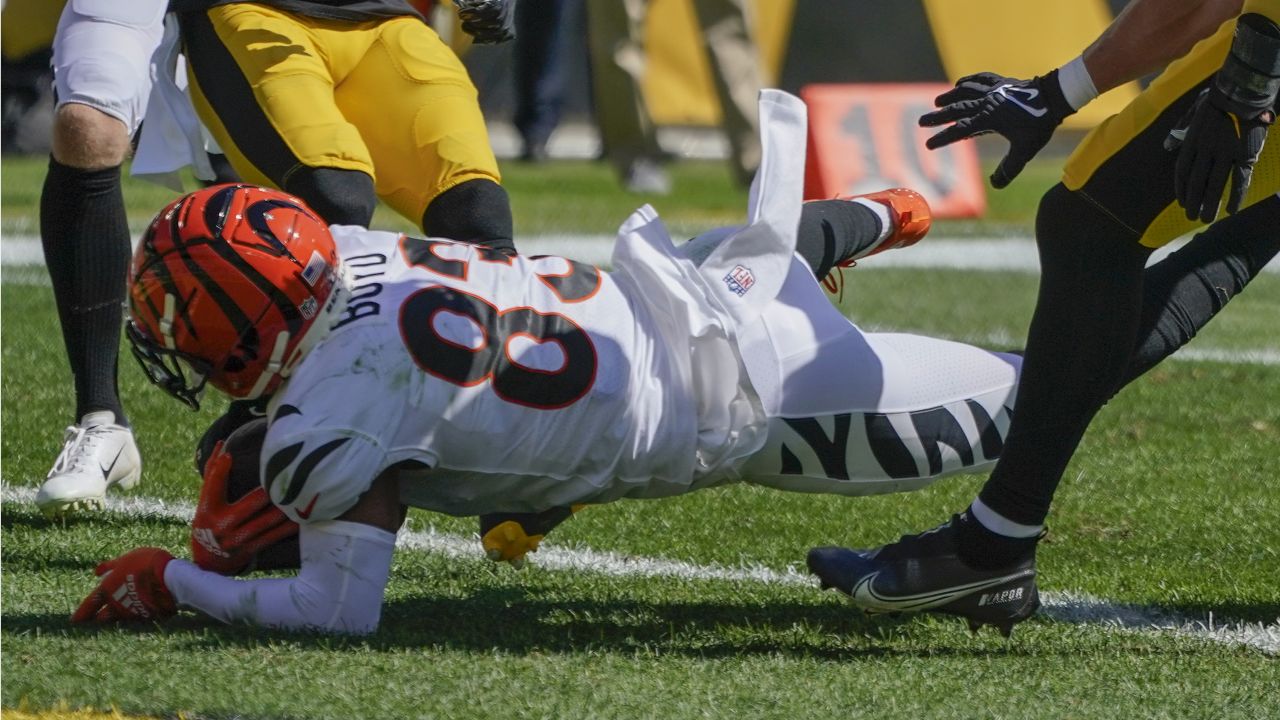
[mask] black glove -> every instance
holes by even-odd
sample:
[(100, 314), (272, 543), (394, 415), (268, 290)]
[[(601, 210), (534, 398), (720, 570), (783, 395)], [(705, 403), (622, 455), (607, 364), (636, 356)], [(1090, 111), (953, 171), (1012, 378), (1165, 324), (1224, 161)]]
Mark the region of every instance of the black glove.
[(1175, 172), (1175, 193), (1189, 220), (1211, 223), (1216, 218), (1229, 177), (1232, 184), (1226, 207), (1228, 213), (1236, 213), (1245, 198), (1255, 165), (1263, 148), (1269, 127), (1275, 120), (1275, 105), (1280, 83), (1280, 28), (1261, 15), (1247, 14), (1240, 18), (1232, 48), (1223, 66), (1164, 141), (1165, 150), (1178, 150)]
[(1235, 213), (1239, 208), (1249, 187), (1254, 166), (1262, 150), (1269, 127), (1274, 121), (1274, 112), (1267, 111), (1250, 118), (1243, 118), (1224, 107), (1223, 98), (1213, 87), (1201, 92), (1190, 109), (1165, 140), (1164, 148), (1171, 151), (1181, 148), (1178, 154), (1174, 178), (1176, 199), (1183, 207), (1189, 220), (1211, 223), (1216, 218), (1228, 178), (1232, 181), (1226, 209), (1228, 213)]
[(514, 18), (516, 0), (453, 0), (461, 21), (461, 27), (478, 44), (497, 44), (509, 41), (515, 38)]
[(919, 123), (923, 128), (953, 123), (928, 139), (926, 144), (929, 149), (936, 149), (957, 141), (989, 133), (996, 133), (1010, 141), (1009, 150), (989, 179), (996, 189), (1006, 187), (1022, 170), (1027, 162), (1045, 146), (1060, 123), (1076, 111), (1066, 102), (1055, 70), (1044, 76), (1023, 80), (1005, 77), (992, 73), (981, 73), (961, 78), (953, 89), (937, 97), (934, 104), (940, 109), (921, 116)]

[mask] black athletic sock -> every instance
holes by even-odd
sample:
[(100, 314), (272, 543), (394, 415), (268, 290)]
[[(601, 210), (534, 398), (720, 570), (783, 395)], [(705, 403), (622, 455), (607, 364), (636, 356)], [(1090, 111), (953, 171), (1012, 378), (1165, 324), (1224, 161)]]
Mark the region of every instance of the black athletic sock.
[(835, 265), (873, 244), (878, 239), (883, 228), (879, 217), (870, 209), (858, 203), (845, 200), (818, 200), (804, 203), (798, 233), (796, 250), (805, 259), (818, 279), (824, 278)]
[(970, 509), (958, 516), (957, 529), (957, 549), (960, 559), (971, 567), (984, 570), (1005, 567), (1024, 560), (1034, 553), (1039, 537), (1016, 538), (998, 534), (988, 529), (977, 520)]
[(76, 421), (91, 411), (111, 410), (120, 424), (127, 424), (117, 389), (117, 365), (131, 243), (121, 186), (120, 166), (90, 172), (66, 166), (51, 158), (40, 199), (41, 239), (59, 313), (65, 346), (75, 382)]

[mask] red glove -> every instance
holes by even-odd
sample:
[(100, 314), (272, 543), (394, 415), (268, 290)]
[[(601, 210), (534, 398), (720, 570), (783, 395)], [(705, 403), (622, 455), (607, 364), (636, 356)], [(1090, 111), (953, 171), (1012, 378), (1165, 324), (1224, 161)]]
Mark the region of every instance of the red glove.
[(203, 569), (225, 575), (236, 575), (253, 567), (260, 552), (298, 534), (298, 526), (273, 504), (264, 489), (258, 486), (232, 502), (228, 502), (228, 481), (233, 463), (233, 456), (224, 450), (224, 442), (218, 442), (205, 465), (204, 480), (198, 505), (192, 524), (192, 553), (195, 564)]
[(96, 567), (95, 574), (102, 577), (97, 587), (80, 605), (70, 619), (76, 623), (94, 622), (98, 623), (160, 620), (176, 614), (175, 601), (164, 583), (164, 569), (173, 556), (163, 549), (143, 546), (112, 560), (103, 562)]

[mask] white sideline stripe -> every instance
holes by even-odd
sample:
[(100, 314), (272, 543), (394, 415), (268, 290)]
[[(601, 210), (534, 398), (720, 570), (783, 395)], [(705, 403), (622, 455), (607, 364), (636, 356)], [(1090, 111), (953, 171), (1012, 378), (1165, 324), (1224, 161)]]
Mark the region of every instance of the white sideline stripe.
[[(1068, 591), (1042, 593), (1042, 614), (1055, 621), (1087, 625), (1096, 625), (1111, 629), (1183, 636), (1225, 644), (1251, 647), (1271, 655), (1280, 655), (1280, 618), (1270, 624), (1216, 621), (1211, 613), (1207, 620), (1189, 618), (1181, 614), (1156, 608), (1116, 603), (1086, 595)], [(667, 559), (625, 555), (582, 548), (561, 547), (544, 544), (535, 556), (536, 565), (546, 570), (588, 572), (617, 577), (675, 578), (704, 581), (757, 582), (772, 585), (815, 586), (814, 578), (790, 568), (782, 571), (755, 565), (746, 565), (736, 568), (713, 565), (702, 565)], [(399, 547), (466, 560), (476, 560), (483, 557), (478, 539), (430, 530), (422, 531), (402, 530), (396, 539)], [(128, 515), (190, 521), (195, 507), (188, 503), (171, 503), (147, 497), (117, 497), (109, 497), (105, 506), (109, 511)], [(6, 485), (0, 486), (3, 503), (34, 503), (35, 489)]]
[[(891, 268), (997, 271), (1032, 273), (1039, 271), (1038, 254), (1033, 240), (1027, 237), (976, 237), (964, 239), (931, 238), (927, 241), (903, 251), (883, 253), (859, 262), (859, 267), (869, 270)], [(560, 255), (597, 265), (610, 265), (614, 239), (612, 235), (578, 234), (548, 234), (518, 238), (522, 253)], [(4, 237), (0, 245), (0, 265), (7, 267), (43, 265), (43, 252), (38, 237), (23, 234)], [(1152, 254), (1152, 263), (1185, 244), (1186, 240), (1177, 240)], [(1280, 258), (1275, 258), (1264, 268), (1263, 273), (1280, 274)]]

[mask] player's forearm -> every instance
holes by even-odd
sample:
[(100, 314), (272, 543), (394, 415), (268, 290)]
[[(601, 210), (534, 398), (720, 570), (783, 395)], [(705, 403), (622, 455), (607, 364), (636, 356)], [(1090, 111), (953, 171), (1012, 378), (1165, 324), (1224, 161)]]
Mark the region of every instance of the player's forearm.
[[(1156, 71), (1187, 52), (1195, 43), (1211, 34), (1224, 22), (1240, 13), (1244, 0), (1133, 0), (1100, 37), (1083, 52), (1083, 60), (1098, 92), (1103, 92)], [(1280, 0), (1250, 0), (1250, 4), (1280, 4)]]
[(186, 561), (174, 560), (166, 566), (164, 582), (179, 606), (194, 609), (227, 623), (245, 622), (266, 627), (290, 629), (310, 629), (357, 634), (372, 632), (378, 625), (384, 588), (388, 579), (395, 534), (358, 523), (333, 521), (302, 526), (300, 533), (302, 568), (297, 577), (285, 579), (234, 579), (203, 570)]

